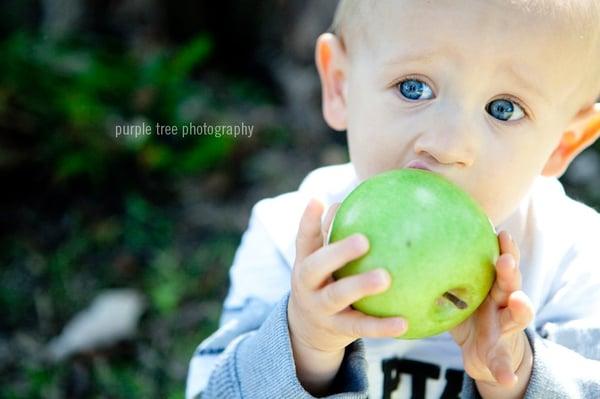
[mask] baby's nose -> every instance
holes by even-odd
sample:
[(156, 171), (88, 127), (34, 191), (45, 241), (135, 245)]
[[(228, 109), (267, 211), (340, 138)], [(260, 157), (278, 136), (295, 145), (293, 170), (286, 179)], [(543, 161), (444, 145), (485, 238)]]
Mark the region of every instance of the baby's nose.
[(414, 147), (415, 154), (421, 157), (431, 157), (440, 164), (456, 166), (463, 168), (469, 167), (474, 163), (476, 156), (476, 143), (477, 139), (470, 129), (466, 129), (463, 124), (452, 124), (443, 125), (423, 133), (415, 140)]

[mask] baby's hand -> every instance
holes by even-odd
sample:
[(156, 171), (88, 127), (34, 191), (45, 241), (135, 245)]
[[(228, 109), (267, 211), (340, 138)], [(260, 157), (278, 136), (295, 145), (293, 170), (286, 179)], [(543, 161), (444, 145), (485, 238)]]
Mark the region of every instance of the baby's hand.
[(484, 388), (509, 390), (518, 386), (526, 387), (527, 381), (518, 381), (517, 374), (521, 377), (530, 375), (524, 369), (531, 366), (531, 350), (524, 330), (533, 318), (533, 307), (528, 297), (521, 289), (521, 275), (519, 267), (519, 249), (508, 233), (503, 231), (498, 235), (501, 254), (496, 263), (496, 279), (486, 299), (473, 315), (451, 331), (453, 338), (461, 348), (465, 370), (470, 377), (476, 380), (480, 391)]
[(396, 337), (406, 332), (406, 323), (403, 319), (395, 317), (384, 318), (372, 317), (351, 308), (352, 303), (363, 297), (384, 291), (389, 287), (390, 277), (386, 269), (378, 269), (358, 275), (345, 277), (335, 281), (332, 276), (333, 272), (353, 260), (368, 252), (368, 240), (362, 235), (357, 234), (331, 244), (325, 245), (328, 230), (337, 206), (331, 207), (322, 225), (321, 220), (323, 206), (320, 202), (313, 199), (308, 204), (301, 219), (296, 242), (296, 257), (291, 279), (291, 292), (288, 304), (288, 321), (290, 334), (298, 376), (305, 387), (310, 386), (314, 392), (324, 389), (336, 374), (343, 358), (345, 347), (360, 337)]

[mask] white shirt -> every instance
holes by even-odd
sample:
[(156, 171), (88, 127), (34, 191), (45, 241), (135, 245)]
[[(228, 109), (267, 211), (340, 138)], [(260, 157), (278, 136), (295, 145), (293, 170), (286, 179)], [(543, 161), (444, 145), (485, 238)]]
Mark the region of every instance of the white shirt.
[[(593, 209), (568, 197), (557, 178), (538, 177), (528, 193), (513, 214), (495, 230), (507, 230), (519, 245), (521, 256), (520, 266), (523, 279), (523, 289), (533, 303), (535, 316), (530, 326), (545, 337), (566, 324), (600, 326), (600, 263), (597, 259), (597, 247), (600, 242), (600, 215)], [(259, 201), (253, 208), (248, 228), (236, 253), (230, 273), (231, 285), (224, 304), (221, 326), (235, 315), (234, 309), (243, 307), (251, 298), (258, 298), (272, 305), (290, 290), (290, 273), (295, 259), (295, 240), (300, 218), (310, 197), (318, 197), (328, 206), (343, 200), (358, 183), (352, 163), (317, 168), (305, 178), (298, 190)], [(368, 363), (369, 397), (409, 398), (424, 386), (426, 398), (440, 398), (445, 390), (460, 392), (463, 368), (460, 350), (447, 332), (440, 335), (419, 340), (364, 339), (366, 356)], [(572, 342), (575, 350), (578, 343)]]

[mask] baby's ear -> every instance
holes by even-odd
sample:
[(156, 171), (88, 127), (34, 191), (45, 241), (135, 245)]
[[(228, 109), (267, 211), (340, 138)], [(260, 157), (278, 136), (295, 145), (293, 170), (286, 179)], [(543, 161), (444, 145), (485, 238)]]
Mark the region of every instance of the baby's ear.
[(321, 82), (322, 90), (322, 107), (324, 119), (332, 129), (341, 131), (346, 129), (347, 121), (346, 92), (347, 86), (347, 72), (346, 68), (347, 64), (347, 59), (346, 52), (342, 43), (338, 37), (330, 33), (324, 33), (317, 38), (315, 53), (315, 59)]
[(574, 158), (580, 153), (595, 142), (600, 135), (600, 103), (596, 103), (580, 111), (575, 117), (567, 130), (563, 135), (559, 144), (550, 157), (545, 166), (542, 173), (545, 176), (551, 176), (560, 177), (566, 170)]

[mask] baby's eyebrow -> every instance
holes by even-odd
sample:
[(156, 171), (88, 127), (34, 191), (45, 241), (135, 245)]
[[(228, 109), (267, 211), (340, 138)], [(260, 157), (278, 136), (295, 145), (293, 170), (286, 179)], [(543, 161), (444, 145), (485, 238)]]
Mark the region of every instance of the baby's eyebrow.
[[(512, 64), (508, 63), (503, 65), (499, 70), (505, 71), (508, 75), (522, 87), (526, 90), (537, 96), (538, 98), (547, 102), (549, 101), (548, 98), (542, 90), (528, 79), (524, 78), (523, 75), (519, 74)], [(534, 76), (530, 73), (528, 74), (523, 74), (526, 76)]]
[[(393, 66), (399, 64), (404, 64), (421, 62), (430, 63), (436, 58), (444, 56), (445, 60), (451, 60), (460, 65), (461, 62), (465, 62), (465, 58), (463, 54), (451, 48), (446, 48), (441, 52), (436, 51), (428, 53), (420, 52), (409, 52), (395, 56), (384, 61), (383, 64), (387, 66)], [(531, 73), (526, 73), (520, 74), (517, 68), (509, 61), (498, 66), (497, 71), (506, 73), (517, 85), (547, 103), (549, 102), (548, 96), (532, 81), (535, 75)], [(532, 77), (527, 80), (524, 76)]]
[(442, 52), (437, 52), (437, 51), (428, 53), (418, 52), (408, 52), (403, 54), (397, 55), (384, 61), (384, 65), (391, 65), (415, 62), (432, 62), (434, 58), (438, 58), (441, 56), (445, 56), (450, 59), (458, 63), (462, 61), (464, 57), (458, 52), (450, 48), (445, 50)]

